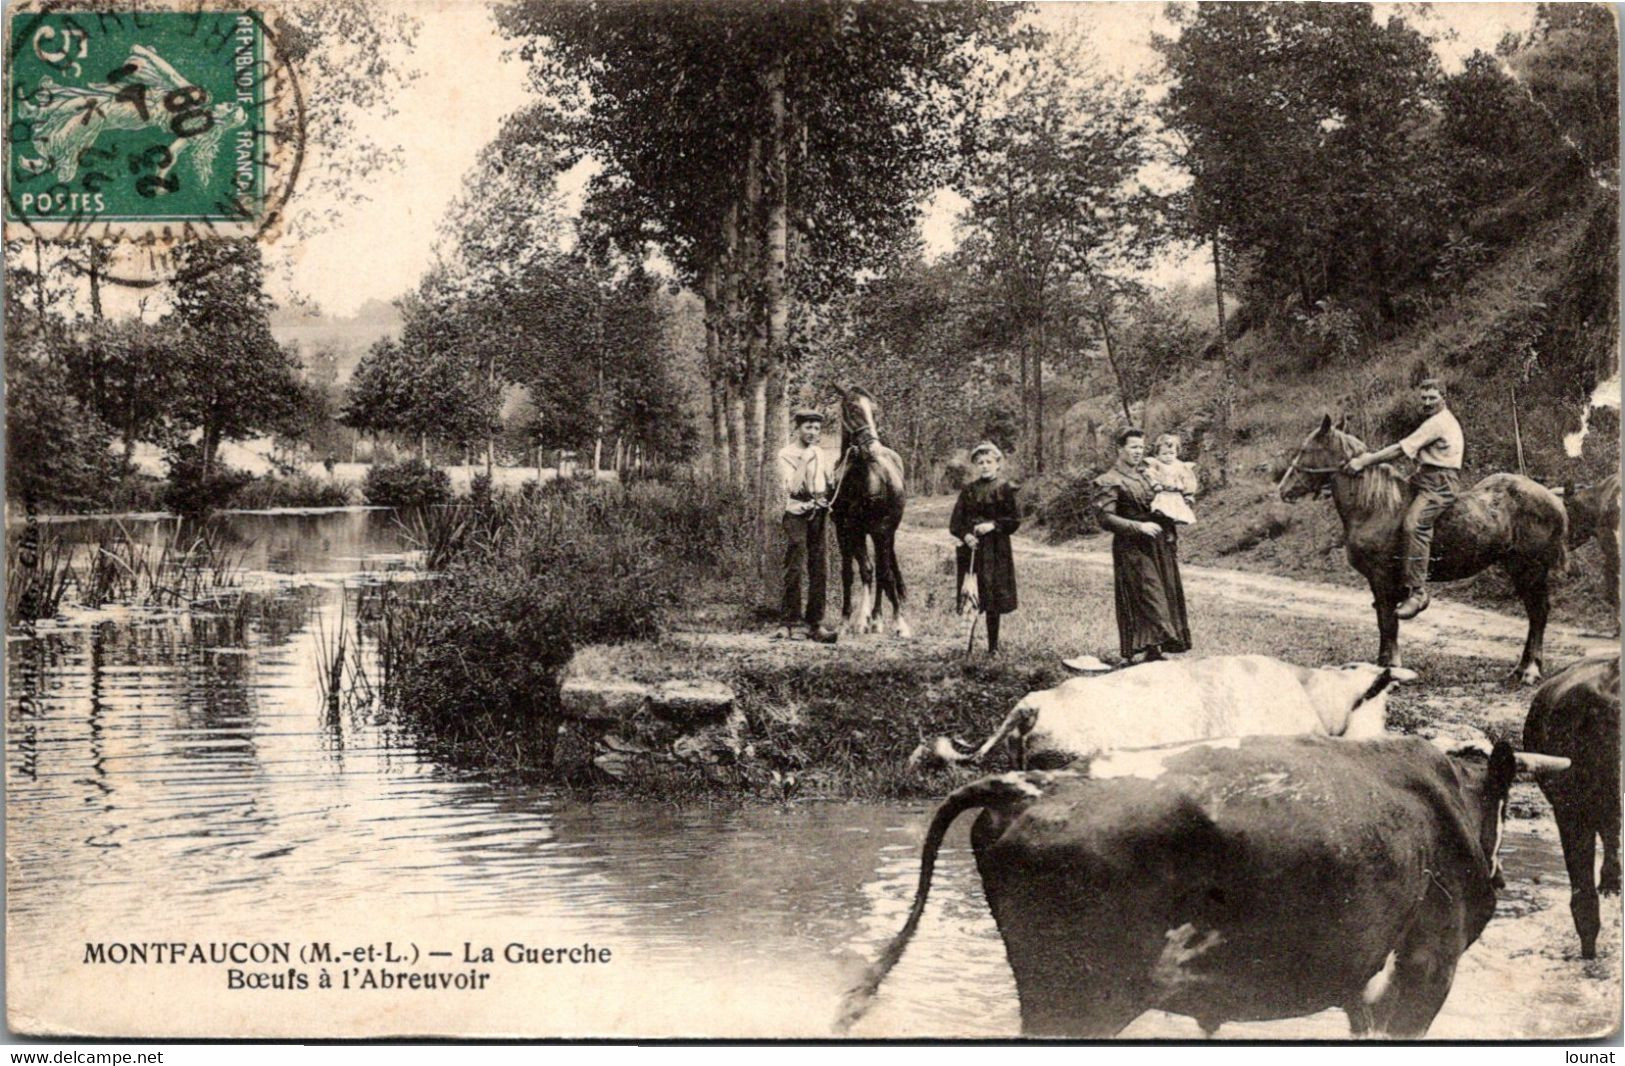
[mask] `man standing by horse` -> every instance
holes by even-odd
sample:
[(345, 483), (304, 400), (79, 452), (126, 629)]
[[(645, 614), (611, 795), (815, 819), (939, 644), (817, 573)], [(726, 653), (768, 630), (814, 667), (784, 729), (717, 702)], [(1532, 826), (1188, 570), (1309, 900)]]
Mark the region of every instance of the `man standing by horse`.
[[(783, 524), (787, 540), (783, 565), (782, 638), (795, 638), (798, 628), (804, 621), (807, 637), (824, 642), (833, 642), (835, 634), (823, 627), (827, 584), (825, 530), (832, 484), (820, 443), (824, 418), (817, 410), (803, 409), (794, 414), (793, 439), (778, 454), (786, 497)], [(807, 579), (806, 607), (802, 613), (801, 580), (804, 572)]]
[(1426, 588), (1434, 525), (1440, 515), (1457, 500), (1465, 439), (1459, 422), (1445, 404), (1443, 388), (1437, 379), (1425, 379), (1417, 385), (1417, 396), (1424, 420), (1413, 432), (1395, 444), (1374, 452), (1363, 453), (1348, 460), (1347, 471), (1354, 476), (1372, 465), (1397, 459), (1401, 454), (1419, 463), (1411, 480), (1416, 492), (1403, 520), (1405, 546), (1404, 575), (1407, 597), (1394, 611), (1399, 620), (1413, 618), (1429, 606), (1430, 598)]

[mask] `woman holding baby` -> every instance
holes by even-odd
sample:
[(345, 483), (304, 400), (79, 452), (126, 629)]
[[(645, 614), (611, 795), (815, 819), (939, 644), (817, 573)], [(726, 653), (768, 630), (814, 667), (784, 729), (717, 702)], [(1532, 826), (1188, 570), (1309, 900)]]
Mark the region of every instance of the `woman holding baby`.
[(1191, 642), (1177, 557), (1177, 527), (1195, 521), (1190, 505), (1198, 489), (1194, 467), (1178, 459), (1179, 438), (1171, 433), (1159, 436), (1157, 454), (1148, 458), (1144, 431), (1130, 427), (1117, 434), (1119, 453), (1116, 463), (1095, 480), (1092, 501), (1104, 529), (1113, 534), (1114, 587), (1121, 654), (1126, 663), (1152, 661), (1190, 649)]

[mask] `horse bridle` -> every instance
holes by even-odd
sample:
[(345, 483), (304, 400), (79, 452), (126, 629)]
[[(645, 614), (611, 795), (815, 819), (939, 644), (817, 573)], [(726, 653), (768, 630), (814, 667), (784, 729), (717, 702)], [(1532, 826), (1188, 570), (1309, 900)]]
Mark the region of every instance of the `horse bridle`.
[[(1345, 468), (1346, 464), (1328, 467), (1302, 467), (1298, 465), (1302, 457), (1307, 444), (1301, 444), (1277, 486), (1277, 497), (1281, 494), (1295, 472), (1299, 472), (1311, 474), (1330, 474), (1342, 472)], [(1357, 473), (1350, 476), (1359, 476)]]
[[(846, 448), (832, 478), (835, 484), (835, 488), (825, 508), (831, 510), (839, 497), (851, 459), (852, 454), (870, 443), (879, 443), (880, 439), (877, 429), (874, 424), (872, 407), (865, 404), (863, 408), (867, 425), (858, 426), (853, 430), (856, 440)], [(845, 427), (845, 421), (843, 412), (843, 430)]]

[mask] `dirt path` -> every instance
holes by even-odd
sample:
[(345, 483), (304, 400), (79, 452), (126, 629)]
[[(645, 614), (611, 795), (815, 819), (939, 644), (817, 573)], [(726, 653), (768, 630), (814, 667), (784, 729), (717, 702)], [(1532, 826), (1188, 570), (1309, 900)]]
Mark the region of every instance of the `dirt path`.
[[(1369, 591), (1294, 579), (1199, 565), (1180, 564), (1187, 596), (1219, 597), (1231, 603), (1274, 614), (1343, 622), (1367, 632), (1374, 653), (1378, 635)], [(1401, 646), (1423, 644), (1439, 651), (1491, 659), (1506, 659), (1508, 672), (1515, 665), (1528, 629), (1525, 617), (1449, 602), (1447, 589), (1420, 618), (1401, 624)], [(1567, 625), (1548, 624), (1544, 657), (1549, 671), (1578, 657), (1618, 650), (1620, 640)], [(1110, 582), (1112, 565), (1109, 550), (1047, 545), (1019, 533), (1012, 540), (1019, 558), (1063, 561)], [(926, 500), (900, 531), (900, 539), (942, 546), (945, 540), (946, 515)]]

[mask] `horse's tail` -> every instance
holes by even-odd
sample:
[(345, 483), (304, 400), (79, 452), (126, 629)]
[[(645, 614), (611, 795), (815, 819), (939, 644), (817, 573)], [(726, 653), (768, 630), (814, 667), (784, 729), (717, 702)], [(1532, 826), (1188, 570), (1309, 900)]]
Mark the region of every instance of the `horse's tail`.
[(1569, 521), (1567, 506), (1556, 494), (1548, 491), (1552, 500), (1556, 502), (1555, 515), (1557, 526), (1549, 553), (1548, 572), (1567, 573), (1570, 563), (1568, 551)]
[(1519, 475), (1504, 474), (1487, 477), (1481, 486), (1494, 479), (1498, 482), (1512, 517), (1512, 539), (1509, 548), (1512, 554), (1544, 564), (1548, 573), (1566, 573), (1570, 564), (1568, 542), (1570, 523), (1568, 508), (1573, 501), (1566, 501), (1550, 488), (1532, 479)]
[(895, 530), (887, 545), (890, 565), (890, 573), (896, 600), (895, 606), (900, 611), (906, 598), (906, 588), (902, 570), (898, 562), (895, 545)]

